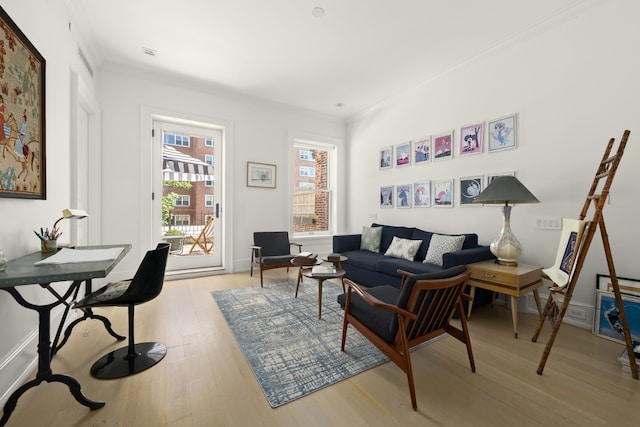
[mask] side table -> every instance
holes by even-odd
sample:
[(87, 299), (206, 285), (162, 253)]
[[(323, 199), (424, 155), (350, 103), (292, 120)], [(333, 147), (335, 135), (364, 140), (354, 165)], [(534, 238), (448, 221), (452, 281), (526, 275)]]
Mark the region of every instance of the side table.
[[(344, 293), (345, 287), (342, 280), (346, 272), (341, 268), (336, 268), (335, 273), (326, 273), (314, 274), (312, 268), (307, 268), (303, 270), (301, 267), (301, 272), (302, 276), (309, 278), (314, 279), (318, 281), (318, 298), (319, 304), (318, 319), (321, 319), (322, 307), (322, 286), (324, 281), (328, 279), (341, 279), (342, 288)], [(296, 298), (298, 291), (298, 285), (296, 288)]]
[[(490, 260), (466, 265), (471, 274), (469, 281), (470, 288), (470, 297), (474, 297), (476, 287), (504, 294), (511, 296), (511, 305), (514, 335), (516, 339), (518, 336), (517, 326), (518, 320), (517, 298), (533, 290), (533, 293), (539, 315), (542, 316), (542, 309), (538, 289), (543, 283), (541, 273), (542, 268), (538, 266), (523, 264), (519, 264), (516, 266), (508, 266), (497, 264), (495, 261)], [(467, 318), (470, 318), (472, 306), (471, 302), (468, 306)]]

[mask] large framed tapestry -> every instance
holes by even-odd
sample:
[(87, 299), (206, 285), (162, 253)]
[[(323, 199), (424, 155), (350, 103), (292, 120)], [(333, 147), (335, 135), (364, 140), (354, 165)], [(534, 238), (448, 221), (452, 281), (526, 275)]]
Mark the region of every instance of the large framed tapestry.
[(26, 198), (31, 199), (46, 199), (45, 140), (45, 59), (0, 6), (0, 197)]

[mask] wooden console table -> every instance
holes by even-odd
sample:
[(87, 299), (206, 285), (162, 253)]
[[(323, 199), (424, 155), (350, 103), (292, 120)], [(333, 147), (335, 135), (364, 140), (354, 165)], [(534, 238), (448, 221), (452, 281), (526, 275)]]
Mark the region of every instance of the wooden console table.
[[(469, 281), (470, 288), (470, 296), (474, 297), (476, 287), (504, 294), (511, 296), (511, 305), (513, 325), (515, 338), (518, 337), (517, 327), (518, 321), (518, 315), (517, 298), (533, 290), (533, 292), (538, 312), (541, 317), (542, 309), (538, 289), (543, 283), (541, 275), (541, 267), (523, 264), (519, 264), (516, 266), (507, 266), (498, 264), (491, 260), (466, 265), (471, 274)], [(471, 302), (468, 306), (467, 318), (470, 318), (472, 306)]]

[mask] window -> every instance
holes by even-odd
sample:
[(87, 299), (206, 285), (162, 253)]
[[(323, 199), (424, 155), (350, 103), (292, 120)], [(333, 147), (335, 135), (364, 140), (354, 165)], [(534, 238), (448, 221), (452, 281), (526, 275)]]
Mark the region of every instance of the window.
[(214, 196), (212, 195), (205, 195), (205, 206), (208, 207), (213, 207), (214, 203)]
[(188, 195), (179, 195), (177, 199), (176, 198), (175, 206), (178, 207), (189, 207), (190, 205), (190, 196)]
[(182, 146), (186, 147), (190, 147), (190, 137), (187, 135), (181, 135), (169, 133), (163, 133), (165, 144)]
[(186, 226), (190, 225), (190, 215), (186, 214), (180, 214), (178, 215), (174, 215), (172, 216), (172, 220), (173, 226)]
[(205, 138), (205, 146), (209, 147), (213, 147), (214, 145), (214, 139), (212, 137), (209, 137)]
[(209, 154), (205, 154), (205, 157), (204, 162), (208, 164), (213, 166), (214, 164), (214, 156)]
[(299, 168), (299, 175), (302, 177), (315, 177), (315, 167), (301, 166)]
[[(300, 235), (309, 234), (327, 234), (333, 231), (333, 212), (332, 205), (335, 192), (331, 177), (332, 164), (335, 160), (335, 145), (296, 139), (293, 143), (293, 164), (292, 185), (293, 191), (292, 204), (293, 226), (294, 234)], [(308, 161), (313, 161), (315, 166), (308, 166)]]

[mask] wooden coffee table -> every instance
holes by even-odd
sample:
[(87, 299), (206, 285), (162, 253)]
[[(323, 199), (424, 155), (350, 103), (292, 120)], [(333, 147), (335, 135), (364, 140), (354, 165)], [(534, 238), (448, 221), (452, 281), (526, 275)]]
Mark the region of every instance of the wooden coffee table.
[[(301, 268), (300, 271), (302, 276), (309, 278), (314, 279), (318, 281), (318, 299), (319, 305), (318, 318), (321, 319), (322, 309), (322, 286), (324, 281), (328, 279), (333, 279), (340, 278), (343, 289), (345, 292), (344, 282), (343, 284), (342, 280), (346, 272), (341, 268), (337, 268), (335, 273), (329, 273), (315, 274), (312, 272), (312, 268)], [(296, 299), (298, 293), (299, 281), (296, 287)]]

